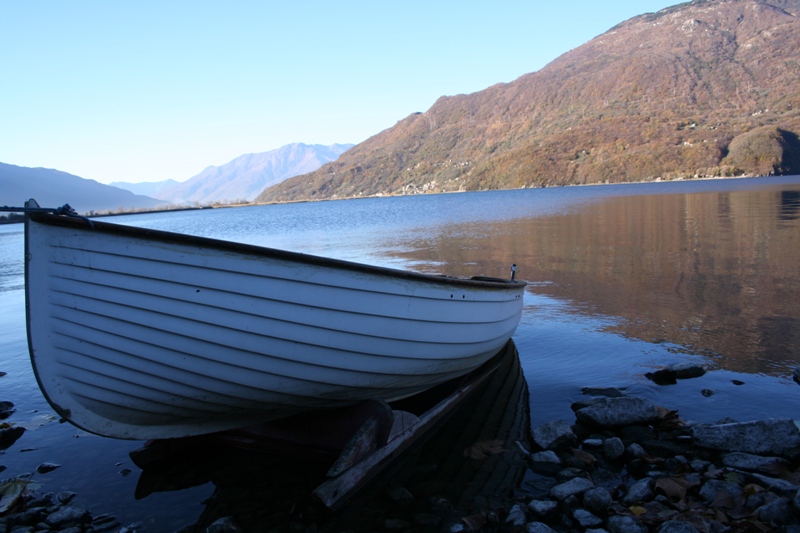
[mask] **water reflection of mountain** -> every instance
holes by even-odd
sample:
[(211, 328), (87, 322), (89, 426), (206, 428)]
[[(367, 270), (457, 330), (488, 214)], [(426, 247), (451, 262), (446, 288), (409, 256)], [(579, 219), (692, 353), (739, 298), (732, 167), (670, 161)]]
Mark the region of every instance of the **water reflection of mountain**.
[(558, 296), (591, 303), (602, 313), (626, 319), (618, 328), (621, 333), (646, 340), (663, 340), (691, 347), (698, 351), (721, 355), (720, 364), (730, 369), (752, 373), (786, 373), (800, 358), (800, 223), (786, 229), (786, 205), (784, 193), (771, 191), (619, 198), (598, 204), (583, 212), (530, 229), (531, 238), (537, 251), (537, 274), (556, 283), (540, 289)]
[[(182, 489), (211, 482), (215, 487), (213, 495), (204, 502), (205, 510), (195, 525), (184, 531), (203, 531), (218, 518), (229, 516), (246, 531), (265, 531), (277, 528), (336, 530), (363, 531), (383, 529), (385, 519), (395, 519), (418, 525), (421, 516), (439, 522), (460, 517), (469, 512), (508, 505), (525, 472), (525, 462), (514, 442), (528, 442), (530, 420), (527, 387), (515, 348), (504, 356), (496, 372), (459, 405), (448, 421), (423, 443), (402, 456), (369, 487), (335, 514), (326, 510), (312, 498), (312, 492), (324, 479), (329, 464), (305, 459), (295, 459), (206, 442), (188, 449), (144, 469), (139, 479), (137, 498), (158, 498), (158, 492)], [(413, 496), (413, 500), (389, 496), (388, 487), (403, 487)], [(451, 505), (442, 504), (444, 497)]]
[(583, 304), (604, 315), (620, 317), (619, 333), (648, 341), (665, 341), (690, 347), (696, 352), (721, 355), (718, 364), (733, 371), (786, 375), (800, 359), (800, 192), (795, 186), (777, 190), (710, 192), (694, 194), (658, 194), (610, 198), (587, 204), (567, 214), (502, 221), (471, 228), (453, 227), (401, 256), (418, 264), (447, 260), (449, 272), (458, 264), (467, 265), (460, 274), (501, 270), (511, 257), (518, 265), (521, 278), (552, 283), (532, 285), (529, 290)]
[(780, 194), (780, 209), (779, 218), (782, 220), (794, 220), (800, 217), (800, 191), (782, 191)]

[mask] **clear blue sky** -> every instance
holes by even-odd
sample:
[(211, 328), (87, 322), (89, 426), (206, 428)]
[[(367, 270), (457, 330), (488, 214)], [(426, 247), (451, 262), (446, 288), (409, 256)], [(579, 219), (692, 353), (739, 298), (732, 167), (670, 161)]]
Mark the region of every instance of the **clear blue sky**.
[(633, 0), (602, 2), (595, 0), (497, 0), (493, 2), (465, 0), (215, 1), (191, 0), (0, 0), (0, 162), (23, 166), (54, 168), (101, 182), (186, 180), (210, 165), (221, 165), (240, 155), (268, 151), (293, 142), (313, 144), (360, 143), (414, 112), (428, 110), (440, 96), (475, 92), (537, 70), (560, 55), (636, 15), (657, 11), (678, 2), (667, 0)]

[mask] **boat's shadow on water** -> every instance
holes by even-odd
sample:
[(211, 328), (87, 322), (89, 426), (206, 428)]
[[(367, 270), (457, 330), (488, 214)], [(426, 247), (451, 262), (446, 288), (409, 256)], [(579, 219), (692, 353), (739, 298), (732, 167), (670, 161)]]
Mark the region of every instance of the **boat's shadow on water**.
[[(312, 527), (354, 531), (381, 530), (390, 527), (439, 528), (469, 515), (478, 515), (482, 521), (487, 513), (508, 508), (525, 474), (526, 462), (516, 442), (528, 446), (530, 432), (528, 392), (515, 347), (511, 343), (494, 373), (466, 396), (441, 425), (428, 432), (411, 447), (393, 457), (389, 465), (334, 512), (326, 508), (314, 495), (314, 490), (325, 481), (330, 462), (317, 458), (291, 457), (226, 444), (214, 439), (198, 439), (189, 446), (145, 466), (141, 473), (136, 490), (137, 499), (158, 497), (157, 492), (173, 491), (210, 483), (215, 487), (213, 495), (203, 502), (205, 508), (197, 522), (185, 531), (203, 531), (217, 520), (227, 517), (245, 531), (281, 530)], [(404, 410), (410, 406), (399, 403), (392, 408)]]

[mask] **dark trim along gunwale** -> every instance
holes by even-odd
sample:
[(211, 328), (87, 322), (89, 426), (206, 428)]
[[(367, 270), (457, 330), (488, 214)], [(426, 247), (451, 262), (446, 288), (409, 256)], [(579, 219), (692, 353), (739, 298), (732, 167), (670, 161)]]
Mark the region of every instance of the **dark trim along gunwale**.
[(166, 243), (176, 243), (263, 257), (290, 261), (304, 264), (328, 267), (416, 281), (424, 281), (436, 284), (502, 290), (516, 290), (528, 284), (524, 281), (478, 276), (471, 278), (463, 278), (441, 275), (436, 275), (370, 265), (349, 261), (278, 249), (199, 236), (183, 234), (154, 229), (103, 222), (75, 217), (63, 216), (44, 213), (30, 213), (29, 218), (34, 222), (63, 227), (89, 230)]

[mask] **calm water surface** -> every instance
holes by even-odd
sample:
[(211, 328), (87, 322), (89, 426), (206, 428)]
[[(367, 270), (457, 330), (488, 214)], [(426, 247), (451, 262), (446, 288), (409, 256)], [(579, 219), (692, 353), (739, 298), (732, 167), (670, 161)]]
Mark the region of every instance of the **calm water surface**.
[[(512, 263), (518, 264), (518, 276), (529, 281), (522, 320), (514, 337), (529, 396), (531, 426), (558, 418), (574, 419), (569, 406), (586, 386), (617, 386), (677, 410), (685, 420), (713, 422), (725, 416), (740, 420), (770, 417), (798, 417), (800, 387), (791, 380), (791, 370), (800, 364), (800, 177), (785, 177), (489, 192), (251, 207), (114, 217), (109, 221), (213, 237), (431, 273), (507, 276)], [(0, 226), (0, 372), (0, 400), (14, 401), (16, 410), (7, 422), (29, 429), (20, 440), (0, 455), (3, 479), (31, 472), (44, 461), (63, 465), (55, 471), (33, 476), (48, 491), (72, 490), (78, 493), (77, 505), (116, 516), (124, 523), (139, 521), (146, 531), (171, 531), (198, 521), (206, 508), (201, 502), (215, 491), (211, 483), (143, 496), (141, 475), (127, 455), (141, 444), (95, 437), (56, 420), (37, 387), (28, 361), (24, 315), (23, 238), (21, 225)], [(683, 360), (698, 362), (713, 370), (704, 376), (662, 388), (644, 379), (644, 373)]]

